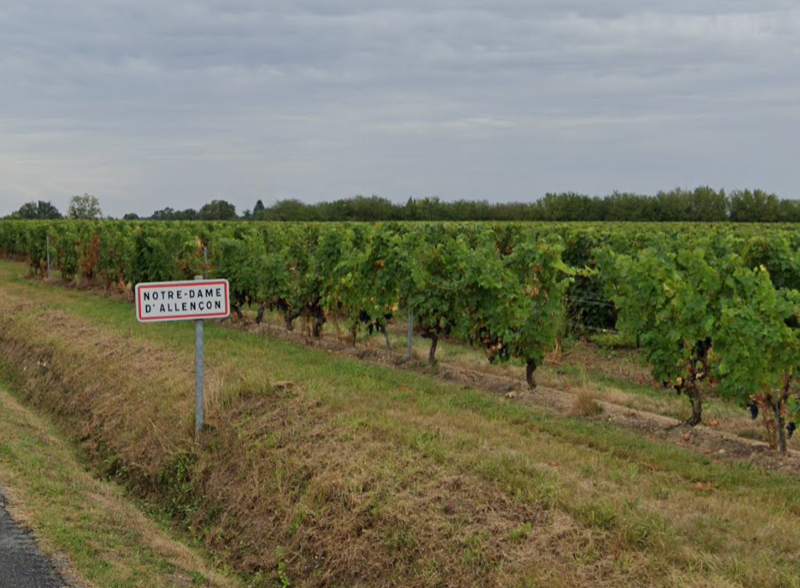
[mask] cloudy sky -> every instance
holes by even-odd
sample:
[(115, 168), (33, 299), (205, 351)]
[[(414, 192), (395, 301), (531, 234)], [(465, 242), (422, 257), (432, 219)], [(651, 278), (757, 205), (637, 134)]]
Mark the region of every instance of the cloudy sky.
[(129, 212), (147, 215), (160, 208), (198, 208), (213, 199), (228, 199), (241, 212), (261, 198), (266, 205), (291, 197), (310, 202), (376, 194), (402, 203), (409, 197), (438, 196), (444, 200), (532, 201), (547, 192), (575, 191), (600, 196), (616, 190), (650, 194), (673, 187), (762, 188), (785, 198), (800, 198), (800, 4), (794, 0), (496, 0), (371, 1), (361, 0), (29, 0), (0, 2), (0, 217), (34, 199), (50, 200), (64, 213), (72, 194), (96, 194), (105, 213), (116, 216)]

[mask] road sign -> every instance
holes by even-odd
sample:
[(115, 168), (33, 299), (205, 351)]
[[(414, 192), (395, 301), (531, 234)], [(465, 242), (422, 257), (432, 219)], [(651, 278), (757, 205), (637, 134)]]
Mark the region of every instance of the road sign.
[(136, 315), (139, 322), (148, 322), (214, 319), (230, 316), (230, 303), (229, 284), (227, 280), (197, 280), (199, 281), (142, 283), (135, 286)]
[(195, 320), (195, 367), (196, 371), (195, 394), (195, 434), (199, 441), (204, 421), (204, 335), (203, 320), (228, 317), (230, 310), (229, 284), (227, 280), (204, 280), (202, 276), (196, 276), (195, 281), (142, 283), (135, 286), (135, 301), (137, 318), (139, 322)]

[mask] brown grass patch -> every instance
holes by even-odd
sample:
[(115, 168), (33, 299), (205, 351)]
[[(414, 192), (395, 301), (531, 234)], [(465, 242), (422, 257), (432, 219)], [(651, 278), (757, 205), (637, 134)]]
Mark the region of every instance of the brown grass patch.
[(575, 394), (575, 398), (571, 408), (570, 413), (572, 416), (591, 417), (597, 416), (603, 413), (603, 408), (595, 400), (593, 393), (589, 390), (585, 389), (581, 389)]

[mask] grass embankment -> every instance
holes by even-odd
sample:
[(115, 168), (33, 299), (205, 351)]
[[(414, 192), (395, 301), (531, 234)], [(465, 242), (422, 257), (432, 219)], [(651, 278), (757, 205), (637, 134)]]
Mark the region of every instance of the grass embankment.
[(233, 579), (222, 576), (198, 555), (165, 532), (161, 527), (146, 517), (127, 500), (117, 485), (97, 480), (88, 473), (71, 446), (47, 419), (34, 414), (4, 389), (0, 387), (0, 480), (9, 499), (8, 506), (16, 517), (36, 530), (46, 552), (68, 566), (61, 570), (72, 580), (106, 588), (195, 586), (233, 587), (242, 585)]
[(191, 324), (137, 325), (130, 305), (12, 278), (22, 268), (3, 262), (0, 266), (0, 354), (31, 402), (58, 415), (63, 426), (80, 438), (97, 466), (161, 506), (234, 567), (266, 585), (321, 586), (601, 586), (792, 587), (800, 577), (800, 485), (796, 479), (769, 474), (747, 466), (730, 466), (590, 420), (555, 417), (530, 407), (412, 373), (380, 367), (212, 325), (206, 327), (208, 431), (200, 449), (193, 442), (193, 328)]

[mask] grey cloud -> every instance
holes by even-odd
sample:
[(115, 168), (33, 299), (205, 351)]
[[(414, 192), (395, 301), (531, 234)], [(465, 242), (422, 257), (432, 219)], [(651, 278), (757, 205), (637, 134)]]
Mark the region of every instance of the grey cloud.
[(643, 191), (700, 183), (729, 187), (757, 185), (789, 197), (799, 195), (790, 155), (798, 123), (800, 8), (788, 1), (642, 2), (625, 0), (564, 2), (522, 0), (369, 2), (358, 0), (161, 2), (157, 1), (32, 0), (0, 6), (0, 172), (6, 180), (0, 190), (0, 215), (33, 198), (66, 199), (70, 193), (96, 192), (109, 213), (150, 212), (169, 203), (175, 207), (197, 206), (221, 196), (246, 209), (257, 199), (296, 197), (312, 201), (374, 192), (395, 199), (436, 194), (446, 198), (530, 199), (550, 190), (580, 190), (598, 194), (621, 188)]

